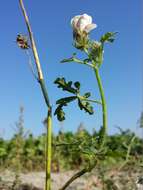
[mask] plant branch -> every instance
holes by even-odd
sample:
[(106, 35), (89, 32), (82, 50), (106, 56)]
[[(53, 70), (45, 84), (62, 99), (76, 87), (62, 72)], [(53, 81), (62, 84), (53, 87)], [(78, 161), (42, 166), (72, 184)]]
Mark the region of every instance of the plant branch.
[(86, 63), (83, 61), (74, 57), (73, 60), (73, 62), (79, 63), (85, 65), (89, 66), (91, 68), (95, 67), (91, 64), (87, 63)]
[(64, 185), (63, 187), (58, 190), (64, 190), (74, 181), (78, 178), (82, 176), (86, 173), (91, 172), (94, 168), (96, 164), (95, 161), (93, 165), (93, 163), (91, 164), (90, 162), (88, 166), (74, 174)]
[(78, 178), (82, 176), (83, 175), (88, 172), (88, 169), (85, 168), (83, 169), (80, 171), (79, 171), (72, 176), (64, 185), (63, 187), (58, 190), (64, 190), (74, 181)]

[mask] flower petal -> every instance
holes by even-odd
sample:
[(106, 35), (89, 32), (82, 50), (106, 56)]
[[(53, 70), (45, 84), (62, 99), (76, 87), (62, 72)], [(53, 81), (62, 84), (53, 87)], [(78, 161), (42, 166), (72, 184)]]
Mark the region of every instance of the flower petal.
[(84, 14), (82, 15), (89, 25), (90, 24), (92, 23), (92, 17), (86, 14)]
[(74, 17), (71, 19), (71, 24), (73, 28), (73, 29), (77, 29), (76, 28), (77, 23), (81, 16), (82, 15), (78, 15)]
[(81, 31), (83, 31), (86, 25), (88, 25), (88, 21), (83, 17), (85, 16), (81, 16), (78, 21), (76, 25), (76, 28), (80, 30)]
[(88, 33), (92, 30), (96, 28), (98, 26), (96, 24), (92, 23), (93, 24), (88, 24), (84, 29), (85, 32)]

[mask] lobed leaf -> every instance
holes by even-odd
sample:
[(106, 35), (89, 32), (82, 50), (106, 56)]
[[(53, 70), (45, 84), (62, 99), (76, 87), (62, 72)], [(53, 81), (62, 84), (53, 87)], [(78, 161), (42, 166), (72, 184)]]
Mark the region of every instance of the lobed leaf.
[(67, 91), (71, 93), (76, 94), (78, 93), (80, 85), (79, 81), (78, 84), (79, 85), (75, 88), (72, 87), (72, 81), (66, 82), (65, 78), (58, 78), (53, 82), (58, 85), (58, 88), (62, 88), (62, 90)]
[(102, 43), (108, 42), (112, 43), (115, 39), (115, 34), (116, 36), (117, 32), (109, 32), (105, 33), (101, 38), (100, 41)]
[(72, 97), (68, 97), (62, 98), (58, 100), (57, 100), (56, 104), (59, 104), (54, 113), (54, 115), (57, 115), (57, 119), (60, 121), (66, 120), (65, 119), (65, 112), (63, 111), (63, 107), (66, 106), (67, 106), (67, 104), (73, 101), (78, 97), (74, 96), (70, 96)]
[(60, 121), (64, 121), (65, 119), (65, 114), (63, 110), (63, 106), (65, 105), (59, 105), (56, 109), (54, 113), (54, 115), (56, 115), (58, 120)]
[(68, 97), (62, 98), (56, 101), (56, 104), (63, 104), (64, 105), (70, 102), (75, 100), (77, 97), (78, 96), (72, 96)]
[(82, 100), (78, 99), (78, 105), (81, 110), (84, 110), (91, 115), (94, 113), (93, 108), (90, 104), (91, 103), (84, 101), (80, 101)]

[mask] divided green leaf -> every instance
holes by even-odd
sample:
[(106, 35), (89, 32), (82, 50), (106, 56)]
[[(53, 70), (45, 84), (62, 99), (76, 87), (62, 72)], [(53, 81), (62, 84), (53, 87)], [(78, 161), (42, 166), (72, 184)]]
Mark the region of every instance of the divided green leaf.
[(65, 114), (63, 110), (63, 106), (65, 105), (59, 105), (56, 109), (54, 115), (57, 115), (57, 119), (60, 121), (66, 120), (65, 119)]
[(66, 82), (65, 78), (57, 78), (54, 83), (58, 85), (58, 88), (60, 88), (65, 91), (67, 91), (75, 95), (73, 96), (71, 96), (59, 99), (60, 100), (57, 100), (56, 104), (58, 104), (58, 105), (55, 111), (54, 115), (57, 115), (58, 120), (61, 121), (65, 120), (65, 114), (63, 110), (63, 107), (69, 105), (67, 104), (77, 99), (78, 101), (78, 105), (80, 109), (85, 111), (90, 114), (90, 115), (94, 113), (93, 108), (88, 101), (88, 98), (92, 95), (88, 92), (83, 95), (85, 96), (81, 96), (79, 95), (80, 91), (80, 83), (78, 81), (73, 84), (72, 81)]
[(53, 82), (58, 85), (58, 88), (62, 88), (62, 90), (67, 91), (74, 94), (77, 94), (79, 90), (80, 84), (81, 83), (77, 82), (76, 83), (75, 87), (77, 88), (73, 88), (72, 85), (72, 81), (66, 82), (65, 78), (58, 78)]
[(56, 104), (59, 104), (55, 111), (54, 115), (57, 115), (57, 119), (60, 121), (66, 120), (65, 119), (65, 114), (63, 110), (63, 107), (66, 106), (67, 106), (67, 104), (73, 101), (78, 97), (74, 96), (70, 96), (72, 97), (68, 97), (62, 98), (58, 100), (57, 100)]
[(93, 108), (90, 104), (91, 103), (84, 101), (80, 101), (82, 100), (78, 99), (78, 105), (81, 110), (85, 110), (87, 112), (91, 115), (94, 113)]
[(70, 102), (75, 100), (77, 97), (78, 96), (72, 96), (68, 97), (62, 98), (56, 101), (56, 104), (63, 104), (64, 105)]
[(101, 43), (109, 42), (112, 43), (115, 39), (115, 35), (118, 33), (116, 32), (108, 32), (102, 36), (100, 40)]
[(71, 58), (64, 59), (60, 62), (62, 63), (71, 62), (75, 61), (73, 60), (74, 58), (72, 56)]

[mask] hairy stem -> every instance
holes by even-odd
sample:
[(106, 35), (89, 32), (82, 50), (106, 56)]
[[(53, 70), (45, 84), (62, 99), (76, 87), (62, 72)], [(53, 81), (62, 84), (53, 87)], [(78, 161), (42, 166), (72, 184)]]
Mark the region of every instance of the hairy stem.
[(24, 8), (23, 0), (19, 0), (20, 6), (22, 10), (22, 11), (25, 21), (28, 31), (31, 44), (31, 49), (32, 47), (33, 54), (35, 61), (36, 66), (38, 75), (38, 80), (41, 87), (41, 90), (43, 94), (45, 102), (48, 108), (47, 126), (46, 143), (46, 175), (45, 186), (45, 190), (51, 190), (51, 155), (51, 148), (52, 142), (51, 144), (52, 132), (52, 114), (51, 107), (49, 99), (47, 90), (45, 84), (42, 71), (40, 62), (36, 46), (31, 27), (26, 11), (25, 6)]
[(107, 131), (107, 107), (105, 98), (104, 91), (102, 83), (99, 72), (98, 68), (94, 67), (94, 70), (98, 85), (101, 98), (102, 104), (102, 111), (103, 125), (103, 139), (101, 144), (101, 148), (104, 144), (105, 142), (105, 139)]

